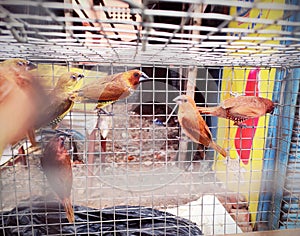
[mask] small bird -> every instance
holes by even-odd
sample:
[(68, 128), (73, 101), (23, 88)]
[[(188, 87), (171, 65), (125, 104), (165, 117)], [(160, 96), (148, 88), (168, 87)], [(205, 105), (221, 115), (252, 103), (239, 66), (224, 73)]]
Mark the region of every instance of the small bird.
[(40, 84), (38, 75), (30, 72), (36, 67), (32, 63), (23, 59), (17, 58), (7, 60), (0, 63), (0, 122), (1, 126), (0, 155), (1, 157), (3, 149), (8, 145), (15, 142), (24, 137), (28, 128), (32, 126), (35, 120), (39, 116), (39, 112), (45, 100), (45, 92)]
[(70, 156), (64, 146), (65, 141), (65, 137), (60, 135), (56, 135), (48, 142), (44, 150), (43, 154), (41, 158), (41, 165), (44, 172), (50, 185), (63, 205), (67, 216), (67, 218), (70, 223), (74, 222), (74, 212), (72, 207), (71, 196), (71, 190), (73, 182), (73, 178), (71, 162)]
[(85, 85), (78, 91), (78, 95), (83, 101), (90, 102), (98, 102), (96, 109), (101, 109), (106, 106), (118, 100), (123, 99), (129, 96), (136, 90), (138, 86), (141, 82), (149, 80), (149, 77), (143, 72), (139, 70), (131, 70), (124, 72), (107, 76), (105, 78), (97, 80)]
[(222, 155), (222, 156), (227, 157), (227, 152), (221, 147), (212, 140), (212, 135), (205, 121), (200, 114), (194, 101), (190, 96), (186, 95), (180, 95), (173, 100), (179, 105), (178, 116), (178, 120), (184, 132), (193, 142), (202, 144), (207, 147), (211, 147)]
[[(104, 107), (117, 101), (125, 98), (133, 94), (133, 93), (138, 87), (139, 83), (149, 80), (149, 77), (143, 72), (139, 70), (135, 69), (120, 73), (107, 76), (104, 78), (89, 83), (85, 85), (79, 90), (75, 96), (79, 98), (77, 99), (82, 102), (88, 102), (97, 103), (96, 110), (98, 110), (98, 115), (102, 113), (110, 115), (110, 113), (103, 110)], [(106, 150), (106, 138), (103, 138), (103, 141), (101, 138), (101, 143), (103, 150)]]
[(28, 130), (28, 136), (33, 146), (37, 146), (36, 145), (34, 130), (42, 127), (47, 125), (51, 125), (53, 129), (56, 129), (59, 123), (68, 113), (72, 108), (74, 104), (74, 98), (73, 92), (77, 87), (78, 83), (81, 78), (85, 78), (83, 74), (72, 72), (67, 72), (60, 76), (58, 80), (54, 89), (50, 92), (48, 96), (49, 98), (48, 103), (44, 106), (42, 110), (42, 114), (36, 121), (32, 129)]
[(273, 102), (269, 99), (255, 96), (238, 96), (236, 97), (230, 98), (223, 101), (219, 106), (213, 107), (197, 107), (198, 111), (203, 114), (207, 114), (232, 120), (234, 121), (234, 125), (243, 126), (243, 122), (251, 118), (261, 117), (267, 113), (272, 113), (275, 106)]
[(79, 73), (73, 72), (67, 72), (60, 76), (54, 89), (53, 90), (49, 95), (50, 99), (50, 104), (47, 108), (47, 113), (48, 113), (47, 117), (53, 129), (55, 129), (60, 121), (65, 117), (72, 108), (74, 104), (74, 99), (75, 99), (72, 94), (76, 88), (79, 82), (83, 77), (84, 79), (84, 75)]

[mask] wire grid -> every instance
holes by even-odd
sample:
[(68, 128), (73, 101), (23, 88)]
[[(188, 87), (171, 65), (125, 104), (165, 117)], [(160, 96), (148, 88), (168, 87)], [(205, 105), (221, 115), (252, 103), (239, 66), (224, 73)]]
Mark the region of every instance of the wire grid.
[[(93, 70), (104, 74), (89, 76), (85, 79), (97, 79), (105, 74), (115, 73), (133, 68), (140, 68), (155, 80), (140, 86), (133, 96), (114, 105), (112, 109), (114, 117), (101, 117), (102, 123), (112, 126), (107, 129), (107, 152), (101, 152), (100, 130), (95, 131), (95, 136), (87, 136), (98, 118), (92, 111), (91, 104), (86, 104), (73, 110), (62, 123), (60, 128), (72, 128), (84, 136), (84, 140), (77, 140), (80, 148), (79, 156), (86, 164), (73, 167), (75, 179), (72, 194), (73, 204), (100, 208), (118, 205), (142, 205), (160, 209), (167, 209), (188, 203), (189, 209), (186, 218), (193, 220), (200, 203), (194, 205), (190, 202), (208, 194), (222, 198), (225, 206), (232, 203), (227, 196), (235, 195), (238, 199), (243, 195), (259, 194), (259, 190), (252, 190), (249, 184), (261, 184), (256, 178), (257, 170), (250, 170), (250, 180), (244, 181), (241, 177), (243, 173), (240, 169), (223, 171), (223, 177), (216, 176), (214, 168), (217, 155), (211, 150), (206, 150), (205, 160), (197, 160), (191, 165), (191, 155), (197, 153), (197, 146), (189, 145), (183, 159), (179, 159), (180, 163), (184, 163), (184, 169), (178, 168), (177, 154), (180, 132), (176, 121), (176, 117), (172, 117), (166, 128), (153, 122), (156, 118), (163, 122), (174, 107), (173, 98), (184, 91), (190, 65), (198, 65), (198, 71), (195, 98), (199, 105), (209, 106), (218, 104), (223, 94), (231, 92), (244, 93), (230, 88), (222, 89), (223, 67), (228, 65), (233, 72), (237, 69), (231, 66), (247, 66), (239, 69), (243, 75), (235, 79), (245, 86), (247, 70), (260, 66), (267, 76), (261, 80), (271, 81), (271, 68), (299, 67), (299, 21), (290, 22), (290, 17), (299, 15), (299, 6), (291, 4), (270, 4), (262, 2), (216, 1), (185, 1), (184, 10), (158, 10), (150, 4), (135, 4), (129, 9), (93, 5), (91, 9), (104, 13), (114, 13), (111, 19), (95, 17), (82, 18), (78, 11), (89, 13), (91, 6), (72, 3), (29, 1), (1, 1), (1, 30), (0, 41), (2, 48), (1, 58), (24, 57), (42, 64), (70, 66), (78, 67), (85, 72)], [(51, 193), (45, 178), (40, 170), (39, 157), (40, 153), (30, 150), (24, 156), (30, 159), (25, 165), (15, 161), (2, 172), (2, 211), (10, 209), (29, 197)], [(285, 15), (274, 20), (249, 18), (221, 13), (194, 12), (194, 7), (202, 4), (226, 7), (234, 5), (245, 10), (253, 8), (264, 9), (285, 9)], [(233, 222), (228, 222), (219, 232), (214, 222), (204, 222), (204, 216), (209, 213), (201, 207), (196, 214), (201, 220), (199, 228), (205, 228), (212, 234), (234, 232), (239, 232), (238, 226)], [(216, 140), (218, 130), (229, 131), (230, 123), (220, 125), (216, 119), (206, 116), (207, 122)], [(258, 22), (259, 28), (247, 29), (227, 28), (228, 24), (233, 21), (240, 22)], [(192, 19), (213, 19), (222, 22), (215, 27), (189, 25)], [(159, 23), (156, 18), (171, 16), (178, 19), (183, 24)], [(257, 203), (257, 199), (250, 198), (245, 207), (252, 214), (258, 213), (257, 209), (249, 208), (249, 204)], [(218, 138), (217, 142), (226, 146), (230, 142), (230, 138)], [(121, 19), (121, 12), (128, 17), (136, 16), (136, 21)], [(272, 93), (271, 85), (260, 96), (267, 97)], [(224, 218), (224, 214), (212, 209), (214, 220), (219, 216)], [(281, 30), (268, 30), (269, 25), (282, 25)], [(240, 180), (226, 178), (229, 172), (236, 172), (236, 176)], [(215, 200), (205, 205), (215, 209), (217, 204)], [(14, 30), (21, 31), (24, 37), (13, 36)], [(262, 157), (251, 156), (250, 165)], [(246, 212), (238, 212), (230, 213), (237, 218)], [(249, 222), (242, 219), (239, 224), (249, 227)], [(232, 191), (229, 187), (237, 183), (238, 190)], [(179, 3), (175, 1), (160, 1), (161, 3), (172, 4)], [(89, 144), (95, 142), (95, 150), (89, 150)], [(270, 40), (280, 40), (282, 44), (273, 44)], [(93, 163), (88, 162), (91, 152), (94, 157)], [(54, 82), (57, 78), (53, 71), (51, 80)], [(264, 145), (268, 138), (260, 138)], [(252, 217), (250, 223), (259, 223)], [(119, 23), (128, 27), (123, 30)], [(246, 191), (240, 188), (246, 184)], [(29, 145), (24, 143), (25, 151)], [(177, 209), (175, 215), (180, 214)], [(267, 127), (268, 123), (261, 125)]]
[[(168, 118), (175, 106), (173, 98), (185, 91), (188, 67), (180, 66), (165, 66), (155, 67), (146, 65), (139, 68), (148, 74), (153, 80), (141, 84), (138, 90), (129, 98), (119, 101), (107, 109), (113, 112), (114, 116), (101, 115), (100, 119), (93, 110), (96, 104), (76, 104), (71, 113), (61, 122), (59, 130), (70, 129), (79, 133), (84, 137), (75, 134), (73, 140), (77, 143), (78, 151), (72, 155), (73, 161), (79, 160), (85, 163), (73, 165), (74, 181), (72, 191), (72, 200), (74, 205), (87, 206), (99, 209), (121, 205), (145, 206), (168, 211), (198, 223), (200, 228), (209, 234), (236, 233), (253, 229), (250, 223), (257, 223), (253, 217), (249, 219), (242, 216), (258, 213), (256, 209), (249, 209), (249, 204), (256, 204), (258, 200), (254, 195), (259, 193), (259, 189), (253, 190), (250, 184), (260, 184), (260, 180), (255, 177), (260, 170), (252, 170), (252, 164), (262, 157), (252, 155), (249, 164), (249, 179), (244, 179), (245, 172), (233, 164), (233, 169), (223, 170), (218, 170), (219, 177), (215, 170), (217, 163), (223, 163), (224, 159), (216, 156), (215, 152), (210, 149), (205, 149), (205, 155), (201, 154), (197, 145), (193, 145), (186, 138), (180, 142), (188, 142), (188, 149), (182, 151), (184, 156), (178, 156), (180, 132), (175, 114), (171, 116), (166, 126), (160, 125)], [(2, 168), (2, 188), (1, 193), (2, 211), (9, 210), (30, 197), (33, 203), (43, 202), (43, 198), (35, 200), (36, 196), (47, 196), (52, 201), (56, 199), (41, 170), (39, 160), (41, 152), (30, 149), (26, 140), (23, 144), (26, 153), (12, 160), (12, 165), (7, 165)], [(198, 105), (217, 105), (222, 95), (232, 92), (239, 93), (243, 91), (221, 89), (220, 84), (223, 68), (219, 67), (200, 67), (198, 71), (196, 80), (195, 99)], [(84, 66), (80, 69), (86, 74), (85, 83), (102, 77), (108, 74), (133, 69), (127, 66), (105, 66), (95, 65)], [(229, 211), (238, 222), (226, 218), (224, 227), (217, 227), (217, 218), (224, 218), (228, 213), (216, 210), (222, 203), (226, 209), (234, 203), (237, 207), (237, 211)], [(217, 130), (226, 130), (234, 127), (228, 122), (219, 125), (212, 117), (204, 117), (216, 140)], [(63, 68), (64, 64), (45, 64), (51, 70), (50, 77), (44, 76), (53, 85), (58, 78), (56, 65)], [(236, 81), (246, 84), (246, 72), (250, 69), (240, 68), (241, 75), (235, 77)], [(53, 134), (42, 133), (38, 131), (37, 135), (43, 146)], [(217, 142), (226, 148), (232, 138), (219, 137)], [(101, 148), (103, 141), (99, 136), (106, 134), (107, 149), (105, 153)], [(271, 88), (266, 86), (266, 90), (261, 91), (261, 96), (267, 97)], [(188, 205), (188, 210), (177, 209), (176, 206)], [(20, 162), (20, 157), (27, 157), (27, 163)], [(270, 75), (271, 69), (263, 69), (264, 73)], [(231, 172), (235, 174), (233, 179), (226, 176)], [(268, 75), (261, 83), (270, 82)], [(218, 198), (206, 200), (206, 195)], [(211, 217), (212, 221), (206, 222), (205, 217)], [(230, 185), (237, 185), (237, 189), (232, 189)], [(258, 141), (265, 143), (265, 137)], [(55, 226), (49, 222), (46, 227)], [(39, 64), (39, 68), (43, 68), (44, 64)], [(266, 127), (268, 123), (264, 123), (261, 127)], [(179, 168), (178, 164), (183, 164), (183, 168)], [(65, 65), (64, 70), (71, 69)], [(92, 143), (95, 149), (89, 148)], [(90, 73), (95, 70), (96, 75)], [(97, 122), (99, 129), (95, 129)], [(247, 185), (246, 189), (240, 186)], [(247, 195), (252, 196), (246, 200)], [(20, 232), (23, 226), (19, 226)], [(95, 133), (91, 136), (93, 129)]]
[[(299, 119), (299, 89), (297, 81), (298, 76), (297, 71), (283, 71), (284, 79), (283, 87), (285, 89), (280, 98), (282, 106), (280, 109), (281, 119), (278, 128), (278, 151), (277, 155), (281, 157), (276, 160), (277, 168), (277, 172), (275, 175), (274, 195), (272, 200), (274, 201), (272, 208), (274, 215), (271, 216), (270, 225), (273, 229), (279, 227), (280, 229), (293, 228), (299, 228), (299, 210), (296, 206), (299, 202), (299, 193), (298, 182), (299, 184), (298, 169), (298, 152), (299, 142), (298, 137)], [(288, 97), (286, 91), (289, 91), (290, 95)]]
[(297, 129), (299, 128), (298, 120), (299, 116), (299, 98), (297, 102), (296, 113), (296, 123), (293, 129), (293, 137), (292, 137), (290, 150), (288, 163), (287, 172), (286, 182), (284, 188), (284, 197), (282, 203), (282, 210), (281, 208), (282, 215), (280, 221), (280, 227), (282, 228), (293, 227), (297, 228), (299, 224), (298, 220), (299, 210), (295, 207), (299, 202), (299, 188), (298, 190), (299, 179), (297, 178), (298, 166), (298, 152), (297, 148), (299, 145), (299, 140), (296, 139), (298, 135)]
[[(138, 63), (217, 66), (242, 66), (295, 67), (299, 66), (299, 29), (300, 23), (297, 18), (300, 8), (294, 1), (286, 4), (269, 3), (262, 1), (199, 1), (192, 0), (178, 1), (174, 0), (150, 1), (100, 1), (77, 0), (69, 1), (1, 1), (0, 13), (1, 21), (1, 35), (0, 40), (2, 51), (1, 55), (3, 59), (17, 56), (35, 60), (95, 62), (108, 63)], [(247, 15), (251, 9), (275, 11), (275, 18), (270, 20), (261, 15), (255, 16)], [(229, 27), (230, 23), (243, 24), (250, 24), (245, 28)], [(229, 14), (229, 7), (237, 7), (238, 12)], [(217, 11), (206, 9), (222, 9)], [(273, 43), (280, 40), (281, 44)]]

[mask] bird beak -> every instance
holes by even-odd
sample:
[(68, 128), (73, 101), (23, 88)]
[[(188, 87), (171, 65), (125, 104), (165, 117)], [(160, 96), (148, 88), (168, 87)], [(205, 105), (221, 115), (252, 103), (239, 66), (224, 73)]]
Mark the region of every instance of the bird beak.
[(182, 102), (182, 100), (180, 96), (178, 96), (172, 100), (178, 104), (181, 104)]
[(38, 68), (36, 67), (38, 66), (33, 63), (29, 61), (28, 60), (26, 67), (27, 70), (32, 70)]
[(79, 74), (78, 76), (78, 80), (76, 81), (78, 81), (83, 78), (84, 78), (84, 74)]
[(273, 115), (275, 111), (275, 108), (276, 110), (279, 105), (279, 103), (272, 103), (274, 104), (273, 109), (271, 112), (268, 112)]
[(139, 83), (142, 82), (150, 80), (150, 78), (143, 72), (142, 71), (139, 81)]

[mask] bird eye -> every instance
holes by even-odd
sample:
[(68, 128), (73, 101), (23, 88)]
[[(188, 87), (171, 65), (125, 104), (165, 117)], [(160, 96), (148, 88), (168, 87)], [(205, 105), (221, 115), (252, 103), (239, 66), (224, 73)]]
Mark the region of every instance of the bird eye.
[(76, 80), (76, 76), (75, 75), (71, 75), (71, 77), (70, 78), (74, 80)]
[(60, 135), (59, 140), (60, 147), (63, 147), (64, 145), (65, 138), (62, 136), (61, 137)]
[(134, 77), (139, 77), (140, 76), (139, 73), (135, 72), (134, 75)]
[(17, 64), (19, 66), (24, 66), (25, 65), (22, 61), (18, 61)]
[(187, 101), (187, 99), (185, 99), (182, 101), (186, 103)]

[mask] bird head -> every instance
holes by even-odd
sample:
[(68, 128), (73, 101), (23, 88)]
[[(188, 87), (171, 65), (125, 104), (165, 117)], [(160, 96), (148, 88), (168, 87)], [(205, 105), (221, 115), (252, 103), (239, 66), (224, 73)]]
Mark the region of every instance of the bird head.
[(10, 66), (14, 69), (20, 71), (20, 70), (25, 71), (27, 71), (32, 70), (37, 68), (37, 66), (31, 62), (25, 59), (19, 58), (11, 58), (13, 59), (9, 59), (2, 62), (1, 64), (6, 66)]
[(187, 95), (180, 95), (173, 99), (173, 102), (174, 100), (177, 104), (181, 105), (180, 104), (190, 103), (194, 102), (192, 98)]
[(270, 100), (269, 99), (265, 99), (264, 101), (266, 108), (266, 113), (274, 114), (273, 113), (276, 105)]
[(173, 99), (173, 101), (175, 101), (179, 106), (179, 110), (188, 108), (189, 109), (191, 108), (196, 109), (196, 105), (194, 101), (190, 96), (186, 95), (180, 95)]
[(65, 143), (66, 137), (62, 135), (57, 135), (50, 140), (50, 144), (53, 148), (52, 149), (56, 155), (58, 154), (62, 154), (66, 152), (65, 145)]
[(50, 139), (46, 146), (44, 151), (44, 155), (46, 155), (52, 158), (53, 157), (54, 157), (58, 154), (62, 154), (66, 152), (65, 145), (64, 147), (65, 143), (66, 137), (62, 135), (56, 135)]
[(135, 88), (137, 87), (139, 83), (149, 80), (149, 77), (143, 72), (139, 70), (129, 70), (131, 71), (124, 72), (123, 76), (127, 81), (128, 82), (130, 87)]
[(76, 88), (79, 86), (79, 82), (83, 77), (84, 79), (84, 75), (79, 73), (73, 72), (68, 72), (63, 74), (62, 74), (58, 80), (56, 85), (55, 88), (56, 89), (61, 89), (65, 91), (66, 92), (71, 92), (79, 88)]

